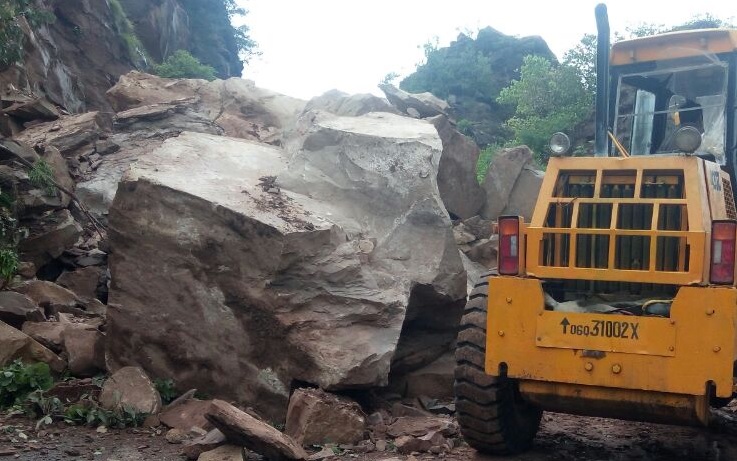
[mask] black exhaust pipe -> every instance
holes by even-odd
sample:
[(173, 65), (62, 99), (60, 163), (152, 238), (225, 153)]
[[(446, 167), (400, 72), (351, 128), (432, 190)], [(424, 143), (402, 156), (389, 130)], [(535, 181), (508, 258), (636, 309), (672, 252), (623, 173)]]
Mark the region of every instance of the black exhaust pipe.
[(597, 87), (596, 91), (595, 112), (595, 145), (594, 152), (595, 156), (608, 156), (608, 147), (609, 143), (608, 136), (609, 94), (609, 70), (610, 48), (610, 31), (606, 4), (598, 4), (595, 9), (595, 13), (598, 37), (597, 42), (597, 53), (596, 70), (597, 78), (596, 83)]

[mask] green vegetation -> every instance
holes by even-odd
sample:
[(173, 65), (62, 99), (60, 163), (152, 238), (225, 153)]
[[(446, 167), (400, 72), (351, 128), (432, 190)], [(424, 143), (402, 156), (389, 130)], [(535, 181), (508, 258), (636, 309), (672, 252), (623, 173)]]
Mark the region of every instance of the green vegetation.
[(53, 197), (57, 192), (54, 183), (53, 169), (44, 159), (38, 159), (28, 173), (29, 179), (32, 185), (40, 189), (43, 189), (46, 194)]
[(5, 409), (17, 405), (22, 405), (28, 396), (35, 391), (44, 391), (49, 389), (53, 385), (53, 381), (50, 370), (48, 365), (44, 363), (24, 364), (21, 360), (15, 360), (14, 362), (0, 369), (0, 409)]
[(102, 425), (115, 428), (136, 427), (140, 426), (146, 418), (146, 414), (137, 412), (136, 410), (128, 406), (122, 406), (115, 410), (108, 410), (103, 408), (95, 401), (89, 398), (84, 398), (79, 402), (71, 405), (64, 410), (62, 417), (66, 423), (78, 425), (97, 426)]
[(478, 183), (482, 184), (486, 175), (488, 171), (489, 166), (498, 152), (506, 146), (497, 144), (493, 144), (488, 146), (481, 150), (478, 159), (476, 166), (476, 175)]
[(515, 132), (514, 144), (527, 144), (535, 154), (537, 161), (542, 164), (548, 163), (547, 143), (552, 133), (571, 129), (584, 120), (592, 111), (593, 95), (584, 85), (585, 76), (580, 74), (577, 68), (567, 64), (557, 65), (539, 56), (529, 56), (524, 59), (519, 80), (513, 81), (511, 85), (501, 91), (498, 101), (515, 107), (515, 113), (506, 123)]
[(23, 55), (23, 41), (24, 37), (21, 25), (22, 20), (24, 17), (33, 28), (38, 27), (44, 24), (52, 23), (56, 18), (51, 12), (37, 8), (35, 0), (0, 0), (0, 66), (4, 67), (14, 63), (21, 59)]
[(163, 403), (166, 404), (170, 403), (174, 400), (181, 394), (176, 390), (174, 381), (171, 379), (155, 379), (154, 384), (161, 397)]
[(153, 73), (159, 76), (167, 78), (199, 78), (211, 81), (216, 79), (215, 70), (212, 66), (204, 65), (196, 58), (186, 50), (179, 50), (170, 56), (161, 65), (154, 65)]
[(108, 0), (109, 5), (113, 19), (113, 24), (118, 35), (125, 44), (128, 56), (131, 61), (136, 67), (141, 68), (147, 67), (148, 60), (145, 49), (136, 34), (134, 26), (128, 18), (119, 0)]
[(234, 26), (232, 20), (247, 15), (247, 10), (238, 7), (235, 0), (181, 0), (180, 2), (188, 14), (190, 22), (190, 32), (194, 39), (189, 50), (201, 62), (214, 68), (218, 77), (225, 78), (232, 76), (241, 76), (243, 69), (243, 63), (248, 63), (251, 57), (258, 55), (256, 42), (249, 36), (249, 29), (246, 25)]
[(461, 42), (455, 47), (439, 48), (437, 38), (433, 42), (429, 42), (424, 45), (424, 63), (418, 65), (416, 71), (401, 82), (400, 87), (406, 91), (415, 93), (428, 91), (441, 98), (446, 99), (451, 95), (461, 94), (476, 98), (491, 100), (495, 99), (500, 89), (494, 84), (495, 80), (492, 71), (491, 60), (474, 46), (474, 41), (469, 39)]
[(130, 407), (122, 406), (114, 410), (107, 410), (100, 407), (99, 403), (88, 396), (83, 396), (80, 401), (66, 407), (59, 398), (46, 395), (46, 391), (51, 388), (54, 382), (48, 365), (44, 363), (25, 364), (20, 360), (16, 360), (10, 364), (0, 369), (0, 409), (11, 409), (12, 414), (24, 414), (30, 417), (39, 418), (36, 427), (46, 424), (50, 424), (56, 420), (63, 420), (71, 424), (88, 425), (93, 426), (102, 425), (119, 428), (140, 426), (147, 415), (139, 412)]

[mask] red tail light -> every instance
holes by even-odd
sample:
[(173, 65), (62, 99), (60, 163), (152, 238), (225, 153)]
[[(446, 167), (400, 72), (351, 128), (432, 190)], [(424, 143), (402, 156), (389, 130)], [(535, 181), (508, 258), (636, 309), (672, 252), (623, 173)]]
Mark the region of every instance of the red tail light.
[(733, 221), (713, 221), (712, 226), (711, 249), (711, 259), (710, 282), (714, 284), (725, 284), (730, 285), (734, 283), (735, 257), (735, 241), (737, 238), (737, 222)]
[(514, 216), (508, 217), (500, 217), (498, 221), (499, 233), (498, 270), (501, 275), (517, 275), (519, 272), (519, 217)]

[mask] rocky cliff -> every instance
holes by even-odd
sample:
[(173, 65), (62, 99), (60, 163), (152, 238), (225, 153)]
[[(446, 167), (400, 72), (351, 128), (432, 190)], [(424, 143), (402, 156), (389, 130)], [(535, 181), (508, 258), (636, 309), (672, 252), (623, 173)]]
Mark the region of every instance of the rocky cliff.
[[(133, 69), (145, 69), (162, 60), (178, 49), (187, 49), (204, 62), (214, 66), (220, 77), (240, 76), (243, 68), (225, 7), (222, 2), (208, 2), (208, 15), (202, 15), (200, 2), (193, 0), (156, 0), (152, 1), (124, 0), (92, 1), (88, 0), (70, 1), (38, 0), (37, 9), (51, 13), (52, 22), (32, 26), (22, 17), (18, 18), (24, 33), (22, 59), (17, 63), (0, 68), (0, 91), (7, 93), (16, 89), (26, 93), (42, 96), (72, 114), (101, 109), (109, 113), (111, 107), (104, 93), (116, 83), (119, 77)], [(217, 21), (209, 27), (201, 21), (213, 16)]]

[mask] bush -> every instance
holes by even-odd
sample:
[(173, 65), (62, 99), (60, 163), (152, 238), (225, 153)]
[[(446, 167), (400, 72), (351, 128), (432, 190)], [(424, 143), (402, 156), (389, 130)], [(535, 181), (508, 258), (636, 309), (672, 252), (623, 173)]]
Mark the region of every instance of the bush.
[(155, 387), (159, 393), (163, 403), (166, 404), (170, 403), (174, 400), (180, 395), (177, 391), (174, 381), (171, 379), (156, 379), (154, 382)]
[(504, 146), (500, 144), (492, 144), (483, 149), (480, 153), (477, 161), (476, 168), (476, 174), (478, 183), (482, 185), (490, 165), (496, 155)]
[(21, 360), (17, 360), (0, 369), (0, 408), (7, 408), (16, 405), (22, 405), (31, 392), (48, 390), (53, 385), (53, 381), (49, 367), (46, 363), (24, 364)]
[(211, 81), (215, 79), (215, 69), (210, 66), (204, 65), (196, 58), (186, 50), (179, 50), (167, 58), (162, 64), (154, 66), (153, 73), (161, 77), (170, 78), (199, 78)]

